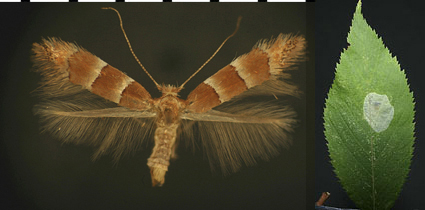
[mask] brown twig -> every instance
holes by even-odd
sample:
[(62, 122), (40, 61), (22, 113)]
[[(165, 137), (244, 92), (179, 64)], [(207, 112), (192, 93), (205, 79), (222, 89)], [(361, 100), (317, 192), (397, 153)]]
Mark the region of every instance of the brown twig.
[(314, 204), (317, 206), (322, 206), (326, 200), (327, 200), (330, 195), (330, 193), (328, 192), (323, 192), (321, 196), (317, 202)]

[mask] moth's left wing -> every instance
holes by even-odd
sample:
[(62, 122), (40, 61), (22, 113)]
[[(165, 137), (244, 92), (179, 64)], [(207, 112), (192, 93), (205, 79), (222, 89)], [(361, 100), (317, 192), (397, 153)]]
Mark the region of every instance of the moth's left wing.
[(48, 39), (43, 39), (41, 43), (34, 43), (32, 51), (34, 52), (32, 59), (34, 63), (34, 70), (42, 75), (41, 85), (38, 89), (38, 95), (43, 99), (50, 99), (67, 100), (72, 98), (88, 96), (88, 91), (107, 100), (128, 108), (134, 110), (143, 110), (150, 109), (150, 102), (152, 98), (145, 88), (124, 73), (110, 65), (91, 53), (73, 43), (66, 42), (56, 38), (50, 38)]
[[(99, 101), (104, 102), (100, 99), (90, 98), (88, 102), (80, 101), (81, 102), (72, 101), (45, 100), (34, 107), (35, 115), (39, 115), (42, 126), (42, 131), (49, 133), (63, 142), (68, 143), (91, 145), (97, 148), (92, 159), (96, 159), (104, 154), (111, 152), (116, 162), (124, 154), (141, 149), (143, 140), (148, 139), (153, 130), (156, 114), (151, 112), (136, 111), (123, 107), (116, 107), (112, 104), (110, 104), (112, 108), (99, 108)], [(101, 106), (105, 105), (101, 102)]]
[(33, 52), (34, 70), (42, 75), (41, 85), (36, 91), (42, 102), (34, 107), (35, 114), (39, 116), (42, 123), (42, 129), (49, 132), (62, 141), (78, 144), (87, 144), (95, 146), (97, 150), (93, 156), (94, 160), (106, 152), (112, 152), (116, 161), (124, 153), (136, 150), (151, 132), (155, 121), (156, 112), (151, 109), (150, 103), (153, 99), (143, 86), (135, 81), (124, 73), (108, 64), (96, 56), (75, 44), (63, 41), (56, 38), (43, 39), (41, 43), (33, 43)]

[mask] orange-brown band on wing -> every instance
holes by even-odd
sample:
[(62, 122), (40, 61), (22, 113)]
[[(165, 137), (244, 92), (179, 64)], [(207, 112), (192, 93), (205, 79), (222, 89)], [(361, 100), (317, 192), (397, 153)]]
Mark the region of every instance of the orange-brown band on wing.
[(230, 65), (235, 66), (236, 70), (241, 78), (244, 80), (248, 89), (261, 84), (265, 81), (270, 80), (270, 73), (269, 58), (267, 53), (259, 49), (254, 49), (247, 54), (241, 56), (234, 60)]
[(240, 94), (248, 89), (246, 85), (244, 80), (240, 77), (235, 67), (234, 66), (228, 65), (206, 80), (204, 82), (212, 87), (217, 93), (221, 102), (221, 103), (225, 102), (229, 100), (233, 97)]
[(205, 112), (216, 106), (220, 105), (221, 103), (218, 95), (214, 89), (211, 86), (204, 83), (202, 83), (196, 87), (189, 95), (187, 99), (187, 104), (188, 102), (187, 109), (188, 109), (194, 112), (199, 113)]
[(91, 86), (91, 92), (116, 103), (119, 103), (121, 98), (121, 94), (128, 85), (134, 81), (129, 77), (117, 69), (109, 65), (107, 65), (102, 69), (100, 73)]
[(80, 50), (70, 56), (68, 60), (69, 66), (68, 70), (69, 74), (69, 79), (73, 84), (82, 85), (86, 89), (91, 90), (91, 86), (96, 79), (99, 75), (101, 71), (107, 64), (99, 58), (84, 50)]
[(132, 109), (137, 110), (143, 110), (147, 108), (147, 105), (146, 100), (152, 99), (150, 95), (145, 88), (138, 83), (137, 82), (133, 82), (127, 86), (122, 93), (122, 96), (120, 100), (119, 105)]
[(137, 110), (142, 110), (147, 107), (146, 100), (152, 99), (151, 97), (144, 87), (117, 69), (109, 65), (100, 59), (85, 50), (81, 50), (73, 54), (69, 59), (69, 78), (72, 83), (81, 85), (95, 94), (126, 107)]
[(205, 112), (222, 103), (229, 100), (233, 97), (240, 94), (248, 89), (243, 79), (239, 75), (234, 66), (228, 65), (206, 80), (190, 93), (187, 100), (188, 104), (188, 109), (194, 112)]

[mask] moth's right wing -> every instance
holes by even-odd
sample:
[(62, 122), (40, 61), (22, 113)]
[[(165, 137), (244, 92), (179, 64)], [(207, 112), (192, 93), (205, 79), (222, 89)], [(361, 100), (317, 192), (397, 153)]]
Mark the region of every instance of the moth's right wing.
[(305, 53), (306, 41), (303, 36), (295, 35), (284, 35), (280, 34), (277, 38), (258, 42), (249, 53), (240, 56), (196, 87), (188, 96), (186, 112), (181, 115), (188, 123), (183, 122), (183, 131), (189, 135), (192, 130), (188, 125), (192, 124), (199, 129), (200, 140), (203, 150), (206, 154), (212, 166), (219, 165), (224, 173), (237, 171), (241, 165), (254, 165), (257, 159), (267, 159), (277, 154), (280, 148), (290, 144), (291, 140), (290, 135), (297, 121), (295, 112), (287, 106), (277, 103), (254, 100), (249, 102), (242, 100), (248, 96), (271, 96), (275, 95), (299, 96), (300, 92), (297, 86), (293, 85), (290, 79), (290, 73), (300, 62), (305, 60)]
[(188, 105), (186, 109), (191, 112), (196, 113), (204, 113), (225, 102), (236, 100), (249, 96), (268, 95), (270, 96), (277, 95), (300, 96), (300, 92), (297, 86), (293, 85), (289, 80), (291, 78), (290, 71), (294, 69), (300, 62), (305, 60), (305, 55), (306, 41), (304, 37), (299, 35), (285, 35), (281, 34), (274, 39), (266, 40), (260, 40), (249, 53), (239, 56), (228, 65), (223, 68), (200, 84), (188, 95), (187, 100)]
[(36, 72), (42, 74), (41, 86), (35, 91), (43, 101), (35, 107), (35, 113), (40, 116), (44, 131), (49, 131), (64, 142), (83, 143), (97, 146), (98, 150), (94, 155), (94, 159), (106, 152), (113, 152), (116, 160), (124, 153), (137, 149), (142, 141), (150, 134), (156, 114), (151, 108), (152, 98), (145, 88), (122, 72), (106, 63), (94, 55), (72, 43), (62, 41), (55, 38), (43, 39), (41, 43), (34, 43), (33, 50), (34, 54), (32, 58)]
[[(291, 138), (289, 134), (293, 132), (294, 128), (297, 123), (296, 114), (289, 106), (283, 106), (270, 102), (254, 103), (240, 103), (237, 105), (232, 105), (222, 104), (220, 110), (213, 109), (203, 113), (182, 113), (183, 125), (183, 134), (189, 146), (196, 148), (200, 146), (210, 162), (211, 168), (214, 169), (218, 166), (224, 174), (235, 172), (243, 165), (255, 165), (258, 159), (268, 160), (269, 158), (278, 154), (281, 148), (291, 144)], [(192, 137), (195, 129), (199, 135), (199, 139)], [(196, 129), (192, 128), (192, 123), (193, 125)]]

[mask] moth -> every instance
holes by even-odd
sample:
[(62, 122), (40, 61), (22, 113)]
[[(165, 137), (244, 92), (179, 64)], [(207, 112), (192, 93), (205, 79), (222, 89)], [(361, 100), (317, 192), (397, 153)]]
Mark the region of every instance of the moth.
[[(50, 133), (64, 142), (93, 145), (98, 148), (93, 156), (94, 160), (106, 153), (112, 153), (116, 162), (124, 154), (140, 149), (143, 142), (153, 134), (155, 143), (147, 163), (149, 167), (153, 186), (162, 186), (171, 159), (176, 158), (177, 140), (200, 145), (212, 165), (219, 165), (224, 173), (237, 171), (243, 164), (250, 165), (255, 164), (257, 159), (267, 159), (277, 154), (280, 148), (291, 143), (290, 135), (297, 121), (295, 112), (288, 106), (283, 106), (273, 101), (280, 95), (299, 96), (301, 90), (289, 82), (291, 70), (304, 60), (306, 43), (304, 37), (299, 35), (280, 35), (273, 39), (259, 41), (249, 53), (239, 56), (226, 66), (200, 84), (184, 100), (178, 96), (179, 92), (184, 86), (219, 50), (228, 39), (236, 33), (239, 25), (239, 19), (235, 32), (226, 39), (208, 61), (180, 86), (168, 85), (159, 85), (146, 70), (135, 55), (123, 28), (120, 13), (113, 8), (102, 8), (114, 10), (118, 15), (123, 33), (136, 60), (162, 93), (161, 97), (153, 98), (143, 86), (119, 70), (113, 67), (83, 48), (73, 43), (63, 41), (58, 38), (48, 38), (32, 45), (34, 68), (42, 77), (40, 86), (37, 91), (42, 103), (35, 106), (35, 114), (39, 116), (42, 124), (42, 130)], [(247, 102), (241, 99), (260, 95), (271, 95), (271, 101)], [(194, 128), (200, 133), (198, 138), (192, 136)]]

